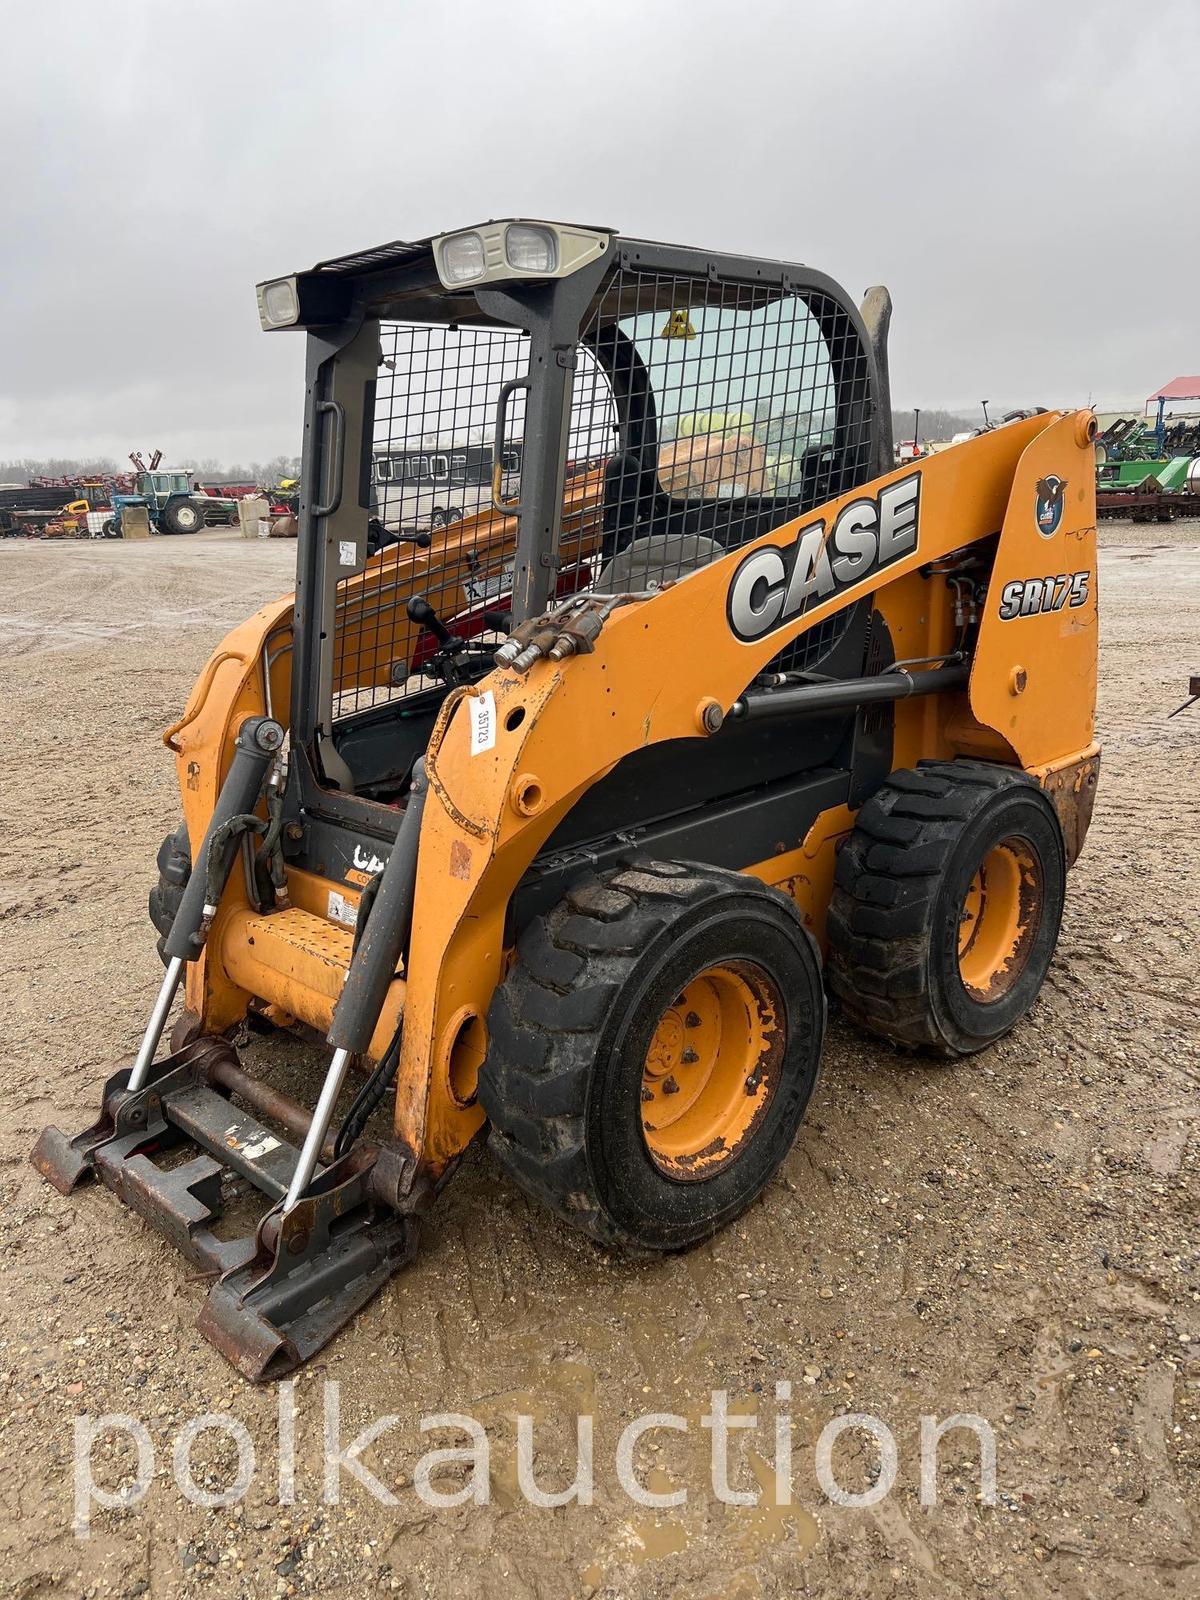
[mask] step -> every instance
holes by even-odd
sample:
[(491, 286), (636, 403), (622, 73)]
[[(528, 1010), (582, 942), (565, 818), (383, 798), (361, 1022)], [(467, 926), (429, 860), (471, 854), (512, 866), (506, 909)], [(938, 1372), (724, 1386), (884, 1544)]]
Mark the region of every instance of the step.
[[(295, 907), (267, 914), (238, 909), (218, 925), (208, 943), (209, 958), (218, 961), (231, 981), (249, 993), (326, 1035), (353, 956), (353, 932), (306, 910)], [(403, 998), (403, 979), (398, 979), (383, 1009), (370, 1054), (376, 1061), (390, 1042), (398, 1021)]]
[(303, 909), (293, 908), (268, 914), (237, 911), (221, 927), (218, 941), (209, 941), (229, 978), (243, 989), (325, 1033), (329, 1028), (334, 1006), (341, 993), (353, 953), (353, 933)]

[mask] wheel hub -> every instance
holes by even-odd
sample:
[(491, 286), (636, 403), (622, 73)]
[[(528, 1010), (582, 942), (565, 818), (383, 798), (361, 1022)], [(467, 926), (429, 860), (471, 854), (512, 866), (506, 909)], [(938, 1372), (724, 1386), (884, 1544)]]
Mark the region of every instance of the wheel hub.
[(961, 980), (975, 998), (992, 1002), (1008, 992), (1026, 963), (1041, 915), (1042, 883), (1038, 860), (1026, 841), (1011, 836), (989, 850), (968, 887), (960, 910), (958, 933), (958, 963)]
[(741, 963), (709, 968), (697, 975), (660, 1017), (645, 1056), (641, 1090), (642, 1132), (651, 1158), (660, 1169), (677, 1178), (706, 1178), (736, 1158), (753, 1132), (774, 1091), (783, 1044), (781, 998), (760, 969)]

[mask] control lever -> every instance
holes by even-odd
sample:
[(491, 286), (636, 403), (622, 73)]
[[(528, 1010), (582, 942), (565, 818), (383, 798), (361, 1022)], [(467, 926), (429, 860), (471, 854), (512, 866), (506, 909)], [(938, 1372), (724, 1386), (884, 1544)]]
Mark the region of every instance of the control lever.
[(461, 649), (464, 641), (450, 632), (426, 598), (422, 596), (413, 596), (407, 601), (406, 610), (409, 620), (427, 629), (433, 634), (442, 650), (450, 650)]
[(376, 516), (368, 519), (367, 530), (367, 556), (377, 554), (381, 550), (393, 545), (404, 543), (411, 543), (422, 549), (428, 549), (433, 541), (429, 532), (417, 531), (389, 530)]
[(458, 682), (458, 676), (453, 658), (466, 647), (466, 640), (450, 631), (438, 616), (432, 605), (422, 596), (413, 596), (406, 602), (406, 612), (409, 620), (430, 632), (438, 643), (438, 650), (428, 663), (449, 685)]

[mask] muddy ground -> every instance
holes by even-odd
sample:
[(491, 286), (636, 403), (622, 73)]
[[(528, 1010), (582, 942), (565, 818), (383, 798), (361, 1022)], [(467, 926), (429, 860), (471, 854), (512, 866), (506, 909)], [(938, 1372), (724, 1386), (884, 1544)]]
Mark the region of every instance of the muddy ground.
[[(1166, 721), (1200, 662), (1200, 524), (1102, 528), (1101, 788), (1089, 844), (1073, 876), (1059, 954), (1040, 1004), (1007, 1041), (961, 1067), (915, 1064), (833, 1022), (823, 1077), (797, 1144), (763, 1200), (740, 1224), (689, 1256), (644, 1266), (609, 1257), (536, 1210), (474, 1150), (428, 1222), (421, 1254), (296, 1385), (296, 1503), (280, 1503), (277, 1393), (247, 1388), (193, 1329), (205, 1290), (182, 1259), (101, 1190), (60, 1199), (28, 1167), (28, 1149), (48, 1119), (72, 1130), (90, 1120), (105, 1071), (130, 1057), (161, 971), (144, 914), (156, 846), (177, 819), (174, 770), (158, 739), (224, 629), (289, 585), (294, 548), (218, 534), (137, 544), (1, 544), (0, 974), (6, 1051), (0, 1096), (0, 1591), (9, 1596), (399, 1595), (752, 1597), (777, 1595), (1115, 1597), (1200, 1594), (1200, 1271), (1197, 1011), (1199, 710)], [(147, 1427), (157, 1472), (140, 1506), (93, 1512), (87, 1540), (72, 1534), (74, 1417), (128, 1413)], [(818, 1435), (842, 1411), (873, 1413), (895, 1435), (899, 1468), (893, 1492), (865, 1510), (837, 1507), (821, 1491), (813, 1460)], [(184, 1500), (171, 1452), (184, 1421), (211, 1412), (245, 1424), (258, 1467), (241, 1504), (207, 1511)], [(491, 1441), (490, 1503), (433, 1510), (412, 1487), (421, 1451), (462, 1437), (419, 1433), (422, 1415), (469, 1412)], [(541, 1510), (516, 1488), (516, 1413), (534, 1416), (538, 1479), (548, 1489), (569, 1481), (576, 1413), (595, 1414), (595, 1503)], [(337, 1379), (343, 1440), (390, 1413), (399, 1419), (362, 1454), (397, 1502), (383, 1507), (343, 1472), (339, 1504), (324, 1503), (320, 1428)], [(965, 1432), (943, 1442), (935, 1506), (918, 1503), (919, 1419), (965, 1411), (987, 1418), (998, 1437), (996, 1504), (979, 1503), (978, 1449)], [(637, 1465), (651, 1489), (687, 1488), (686, 1504), (656, 1511), (633, 1504), (618, 1483), (613, 1450), (626, 1421), (648, 1411), (677, 1413), (690, 1427), (646, 1438)], [(760, 1424), (734, 1436), (733, 1486), (763, 1489), (758, 1506), (725, 1506), (713, 1493), (703, 1415), (716, 1388)], [(221, 1490), (237, 1470), (233, 1439), (209, 1429), (189, 1458), (198, 1487)], [(108, 1432), (92, 1452), (97, 1482), (117, 1489), (134, 1471), (132, 1442)], [(795, 1504), (774, 1504), (775, 1412), (792, 1416)], [(869, 1490), (875, 1447), (855, 1432), (833, 1454), (843, 1488)], [(251, 1050), (292, 1079), (321, 1060), (310, 1047), (286, 1039)], [(462, 1466), (437, 1477), (443, 1492), (467, 1480)]]

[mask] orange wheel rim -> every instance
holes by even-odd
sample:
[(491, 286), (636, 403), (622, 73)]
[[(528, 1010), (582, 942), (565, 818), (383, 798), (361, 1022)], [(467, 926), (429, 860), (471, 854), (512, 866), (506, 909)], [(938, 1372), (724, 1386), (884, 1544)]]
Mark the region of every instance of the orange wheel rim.
[(987, 853), (969, 885), (960, 910), (958, 933), (958, 968), (964, 985), (974, 998), (991, 1003), (1009, 991), (1025, 965), (1041, 917), (1042, 881), (1038, 860), (1026, 842), (1015, 837), (1003, 840)]
[(692, 979), (660, 1017), (645, 1056), (641, 1088), (643, 1136), (652, 1161), (669, 1176), (685, 1180), (708, 1178), (737, 1158), (755, 1132), (777, 1087), (784, 1040), (783, 1008), (779, 992), (763, 971), (746, 962), (708, 968)]

